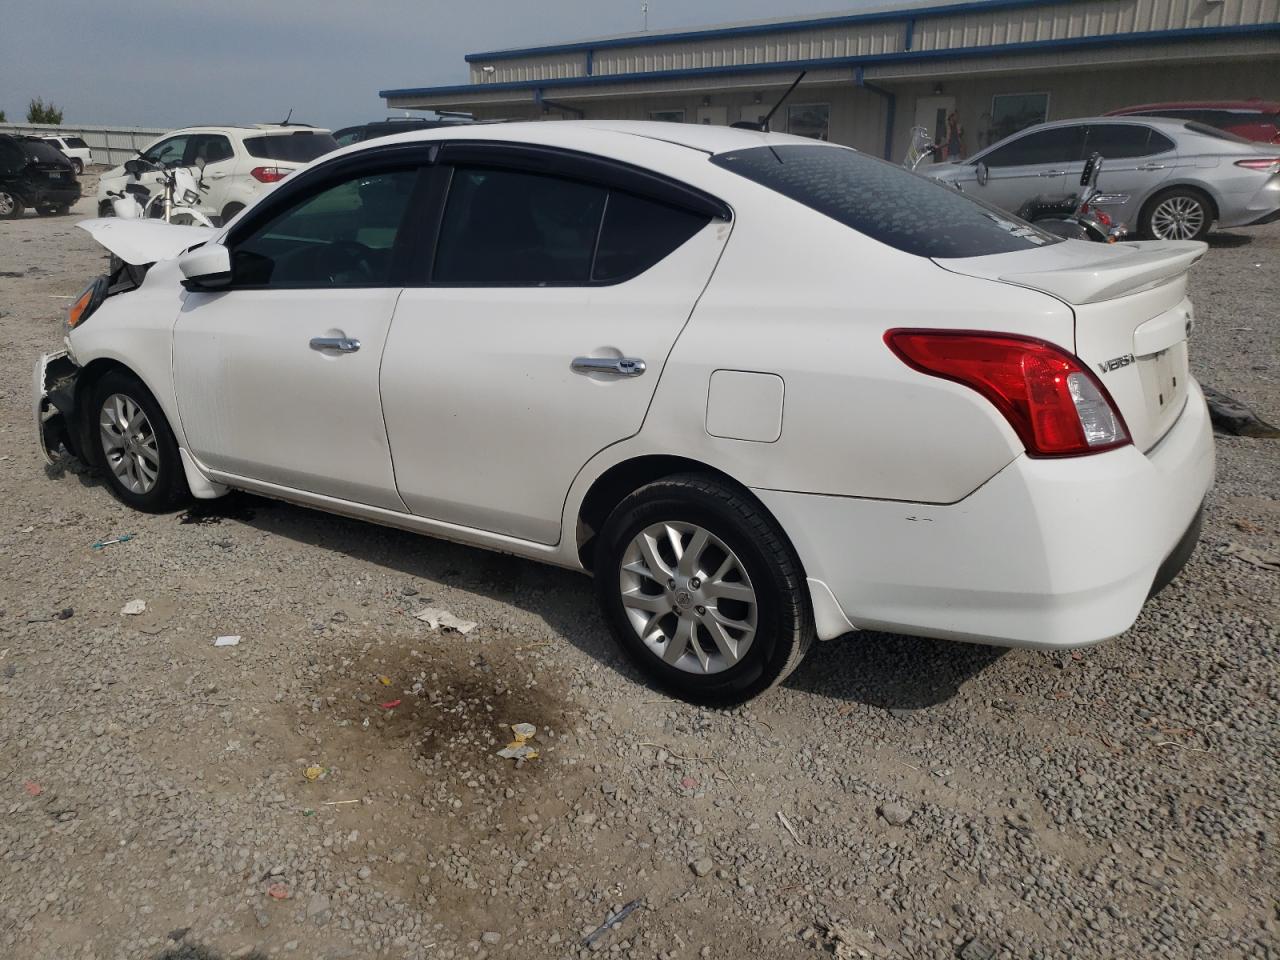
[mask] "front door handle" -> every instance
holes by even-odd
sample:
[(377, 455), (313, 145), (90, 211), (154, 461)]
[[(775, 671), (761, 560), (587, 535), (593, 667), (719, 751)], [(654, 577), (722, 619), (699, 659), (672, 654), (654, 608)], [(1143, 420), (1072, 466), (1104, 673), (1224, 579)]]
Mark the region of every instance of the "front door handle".
[(631, 377), (642, 375), (648, 369), (644, 359), (622, 357), (616, 358), (576, 357), (571, 364), (571, 369), (576, 372), (583, 373), (601, 373), (614, 376)]
[(332, 350), (344, 353), (352, 353), (358, 351), (361, 346), (361, 341), (357, 339), (344, 337), (315, 337), (310, 340), (310, 349), (321, 351)]
[(1036, 175), (1040, 177), (1052, 177), (1065, 176), (1067, 171), (1063, 170), (1053, 170), (1049, 171), (1042, 171)]
[(1136, 168), (1140, 170), (1147, 171), (1165, 169), (1166, 165), (1162, 163), (1148, 163)]

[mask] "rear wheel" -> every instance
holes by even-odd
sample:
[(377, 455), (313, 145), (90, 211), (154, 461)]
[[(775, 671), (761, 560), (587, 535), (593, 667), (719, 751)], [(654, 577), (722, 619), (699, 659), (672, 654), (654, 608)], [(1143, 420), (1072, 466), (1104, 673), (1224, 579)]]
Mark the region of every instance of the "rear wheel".
[(84, 167), (83, 161), (78, 158), (72, 158), (72, 164), (76, 174), (78, 176), (82, 175)]
[(639, 489), (617, 506), (601, 530), (595, 565), (596, 590), (601, 609), (619, 643), (632, 659), (654, 682), (687, 700), (712, 706), (742, 703), (778, 684), (798, 666), (815, 634), (802, 566), (777, 524), (747, 492), (710, 477), (691, 474), (664, 478)]
[(1139, 234), (1145, 239), (1180, 240), (1201, 240), (1208, 232), (1213, 223), (1214, 213), (1211, 203), (1203, 193), (1194, 189), (1179, 187), (1161, 192), (1151, 199), (1143, 210), (1139, 223)]
[(45, 206), (39, 207), (37, 211), (40, 216), (57, 216), (64, 215), (69, 211), (69, 207), (65, 205), (57, 205), (53, 206)]
[(19, 217), (23, 214), (25, 208), (19, 197), (10, 191), (0, 188), (0, 219), (11, 219)]
[(94, 440), (94, 454), (116, 496), (127, 505), (146, 512), (166, 512), (190, 497), (175, 438), (156, 400), (143, 384), (124, 370), (111, 370), (92, 386), (88, 405), (89, 431)]

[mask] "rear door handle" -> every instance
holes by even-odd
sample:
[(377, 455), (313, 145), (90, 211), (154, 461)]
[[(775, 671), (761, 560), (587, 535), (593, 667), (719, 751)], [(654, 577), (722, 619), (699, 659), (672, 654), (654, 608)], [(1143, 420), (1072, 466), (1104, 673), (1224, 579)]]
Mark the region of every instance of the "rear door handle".
[(578, 357), (571, 362), (571, 369), (576, 372), (583, 373), (600, 373), (623, 377), (635, 377), (643, 374), (647, 368), (646, 362), (642, 359), (625, 357), (614, 358)]
[(355, 338), (339, 337), (315, 337), (310, 340), (310, 348), (319, 351), (332, 350), (345, 353), (352, 353), (358, 351), (361, 346), (361, 341)]
[(1053, 170), (1049, 171), (1044, 171), (1037, 174), (1040, 177), (1050, 177), (1065, 176), (1067, 171), (1063, 170)]

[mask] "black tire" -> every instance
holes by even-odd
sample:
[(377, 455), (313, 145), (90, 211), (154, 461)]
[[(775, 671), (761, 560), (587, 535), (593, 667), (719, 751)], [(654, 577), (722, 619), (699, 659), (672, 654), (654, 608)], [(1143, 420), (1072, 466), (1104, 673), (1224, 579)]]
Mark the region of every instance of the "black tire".
[[(107, 372), (92, 385), (86, 407), (86, 431), (91, 443), (92, 456), (117, 498), (127, 505), (144, 512), (159, 513), (173, 510), (191, 497), (175, 438), (159, 405), (149, 390), (134, 376), (117, 368)], [(159, 461), (153, 486), (142, 492), (129, 489), (114, 472), (109, 461), (100, 424), (104, 406), (113, 395), (123, 395), (140, 407), (149, 423)]]
[(83, 161), (78, 158), (72, 158), (71, 162), (77, 177), (82, 176), (84, 167)]
[[(1160, 192), (1148, 200), (1140, 215), (1138, 223), (1138, 234), (1143, 240), (1164, 239), (1202, 240), (1210, 230), (1216, 217), (1216, 211), (1210, 198), (1200, 191), (1191, 187), (1174, 187)], [(1158, 228), (1154, 223), (1158, 211), (1166, 204), (1186, 205), (1199, 212), (1190, 215), (1199, 217), (1199, 226), (1191, 235), (1184, 237), (1165, 237), (1158, 234)]]
[(19, 196), (7, 190), (0, 190), (0, 219), (18, 219), (25, 213), (25, 205)]
[[(744, 702), (779, 684), (798, 666), (813, 640), (815, 633), (806, 579), (799, 560), (781, 529), (759, 502), (746, 491), (708, 475), (682, 474), (655, 481), (630, 494), (615, 508), (600, 531), (595, 556), (595, 590), (603, 614), (617, 640), (635, 664), (658, 685), (685, 700), (710, 706), (726, 706)], [(636, 634), (623, 603), (620, 576), (623, 559), (634, 538), (649, 526), (666, 522), (701, 526), (738, 557), (755, 593), (756, 627), (754, 638), (737, 663), (719, 672), (694, 673), (666, 663)], [(708, 634), (700, 633), (701, 645), (709, 650)]]
[(69, 207), (64, 205), (58, 206), (48, 206), (40, 207), (37, 211), (39, 215), (44, 217), (65, 215), (69, 211)]
[(244, 209), (245, 205), (237, 202), (233, 202), (226, 205), (223, 209), (221, 215), (221, 223), (218, 225), (224, 225)]

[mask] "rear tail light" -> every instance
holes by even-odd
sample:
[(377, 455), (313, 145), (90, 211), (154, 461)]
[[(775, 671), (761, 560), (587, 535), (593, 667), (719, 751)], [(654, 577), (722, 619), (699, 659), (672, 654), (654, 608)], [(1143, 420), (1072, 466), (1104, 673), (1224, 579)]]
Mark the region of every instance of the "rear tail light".
[(979, 332), (899, 329), (886, 332), (885, 343), (904, 363), (923, 373), (957, 382), (982, 394), (1005, 416), (1031, 456), (1057, 457), (1096, 453), (1130, 443), (1123, 420), (1103, 385), (1076, 357), (1044, 341), (1016, 336)]
[(251, 176), (260, 182), (265, 183), (273, 183), (282, 180), (290, 174), (292, 170), (288, 168), (283, 168), (275, 166), (260, 166), (251, 170)]
[(1280, 170), (1280, 157), (1274, 158), (1258, 158), (1239, 160), (1234, 165), (1252, 170), (1276, 172)]

